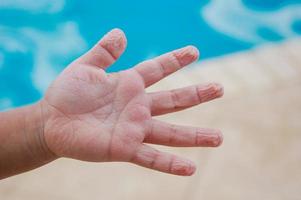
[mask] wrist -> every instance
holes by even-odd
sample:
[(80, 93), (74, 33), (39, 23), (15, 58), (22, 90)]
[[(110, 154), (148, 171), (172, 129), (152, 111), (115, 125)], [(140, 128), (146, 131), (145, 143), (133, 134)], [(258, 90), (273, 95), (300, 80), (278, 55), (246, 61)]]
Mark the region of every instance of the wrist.
[(28, 143), (28, 148), (32, 154), (32, 155), (35, 159), (43, 164), (43, 163), (47, 163), (52, 161), (58, 158), (49, 148), (46, 141), (44, 136), (44, 132), (45, 122), (47, 121), (48, 115), (48, 111), (44, 108), (45, 106), (43, 100), (40, 101), (27, 107), (26, 108), (24, 118), (24, 128)]

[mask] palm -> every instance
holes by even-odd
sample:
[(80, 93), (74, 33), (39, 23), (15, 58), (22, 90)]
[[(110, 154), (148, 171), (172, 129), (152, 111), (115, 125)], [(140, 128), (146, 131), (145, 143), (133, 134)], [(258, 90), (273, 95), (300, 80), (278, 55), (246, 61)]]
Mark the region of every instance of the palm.
[[(103, 69), (112, 63), (122, 52), (125, 46), (125, 39), (121, 31), (115, 30), (110, 33), (96, 46), (88, 53), (70, 65), (49, 88), (44, 99), (44, 107), (49, 116), (45, 122), (44, 136), (50, 150), (57, 155), (90, 161), (129, 161), (147, 167), (170, 173), (188, 175), (194, 171), (193, 166), (188, 162), (173, 156), (159, 152), (143, 143), (151, 143), (175, 146), (217, 146), (220, 142), (219, 133), (213, 130), (171, 125), (152, 119), (152, 116), (180, 110), (217, 97), (221, 95), (221, 88), (214, 84), (203, 86), (193, 86), (176, 90), (149, 94), (145, 93), (145, 88), (183, 66), (191, 62), (197, 58), (196, 52), (191, 49), (183, 49), (140, 64), (135, 68), (117, 73), (107, 74)], [(168, 70), (167, 65), (175, 68)], [(177, 131), (178, 137), (174, 135)]]
[[(56, 131), (54, 124), (49, 125), (51, 129), (46, 136), (51, 149), (55, 150), (57, 154), (76, 158), (84, 160), (100, 161), (115, 160), (126, 160), (130, 159), (138, 145), (142, 143), (151, 118), (148, 99), (144, 91), (144, 84), (134, 71), (126, 71), (121, 73), (108, 76), (103, 70), (84, 65), (82, 66), (71, 66), (72, 69), (64, 72), (53, 85), (49, 90), (46, 97), (49, 106), (56, 116), (52, 121), (55, 123), (58, 119), (63, 125), (63, 129), (59, 126)], [(51, 94), (59, 94), (54, 99)], [(79, 83), (82, 87), (77, 87)], [(66, 145), (64, 142), (71, 143)]]

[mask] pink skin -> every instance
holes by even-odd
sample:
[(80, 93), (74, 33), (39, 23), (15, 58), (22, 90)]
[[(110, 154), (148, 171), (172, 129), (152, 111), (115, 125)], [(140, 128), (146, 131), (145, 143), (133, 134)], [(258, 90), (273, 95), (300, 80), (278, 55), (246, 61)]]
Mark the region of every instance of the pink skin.
[(106, 73), (104, 70), (118, 59), (126, 47), (126, 39), (124, 33), (118, 29), (114, 29), (103, 37), (90, 51), (70, 64), (51, 85), (41, 103), (44, 121), (44, 128), (43, 137), (49, 151), (58, 157), (68, 157), (88, 161), (102, 162), (107, 161), (122, 161), (134, 163), (138, 165), (160, 171), (177, 175), (192, 175), (196, 168), (192, 162), (180, 157), (159, 151), (145, 143), (185, 147), (216, 147), (222, 143), (222, 136), (219, 130), (173, 125), (153, 119), (152, 116), (178, 111), (223, 96), (223, 90), (221, 85), (214, 83), (203, 85), (197, 85), (169, 91), (146, 93), (145, 88), (155, 83), (163, 78), (198, 59), (199, 53), (195, 47), (189, 46), (141, 63), (131, 69), (115, 73)]

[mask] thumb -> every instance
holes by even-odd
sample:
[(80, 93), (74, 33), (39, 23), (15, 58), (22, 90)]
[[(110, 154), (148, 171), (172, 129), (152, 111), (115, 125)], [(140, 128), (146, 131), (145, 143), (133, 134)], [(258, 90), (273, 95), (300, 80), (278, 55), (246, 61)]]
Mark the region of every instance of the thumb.
[(127, 42), (126, 37), (123, 31), (119, 29), (114, 29), (109, 32), (93, 47), (76, 61), (77, 62), (84, 64), (100, 67), (100, 68), (105, 69), (109, 66), (113, 64), (121, 55), (124, 51), (126, 47)]

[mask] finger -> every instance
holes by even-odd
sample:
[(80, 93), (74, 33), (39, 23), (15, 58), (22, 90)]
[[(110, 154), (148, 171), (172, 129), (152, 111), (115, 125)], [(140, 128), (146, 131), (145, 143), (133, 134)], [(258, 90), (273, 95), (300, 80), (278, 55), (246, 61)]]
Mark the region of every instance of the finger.
[(167, 91), (149, 93), (149, 96), (151, 104), (151, 112), (153, 116), (177, 111), (185, 109), (199, 104), (205, 102), (221, 97), (223, 94), (223, 88), (220, 84), (214, 83), (204, 85), (198, 85)]
[(176, 175), (186, 176), (190, 176), (191, 175), (195, 172), (196, 168), (194, 164), (190, 161), (186, 159), (173, 155), (163, 152), (157, 150), (147, 145), (143, 144), (139, 147), (139, 148), (131, 161), (131, 162), (144, 167), (159, 171)]
[(152, 125), (152, 129), (150, 133), (145, 137), (144, 142), (148, 143), (164, 145), (170, 146), (187, 147), (198, 147), (196, 146), (205, 147), (216, 147), (222, 144), (223, 138), (221, 133), (219, 130), (202, 128), (191, 127), (175, 125), (163, 122), (157, 120), (153, 120)]
[(139, 64), (136, 67), (132, 68), (137, 71), (140, 75), (144, 81), (145, 85), (145, 87), (147, 87), (153, 84), (162, 79), (168, 75), (193, 62), (198, 59), (199, 54), (198, 49), (192, 46), (188, 46), (181, 49), (176, 50), (162, 55), (153, 59), (145, 61)]
[(114, 29), (109, 32), (91, 49), (85, 54), (78, 59), (77, 61), (84, 64), (100, 67), (100, 68), (105, 69), (109, 66), (113, 64), (121, 55), (124, 51), (126, 47), (127, 42), (124, 32), (119, 29)]

